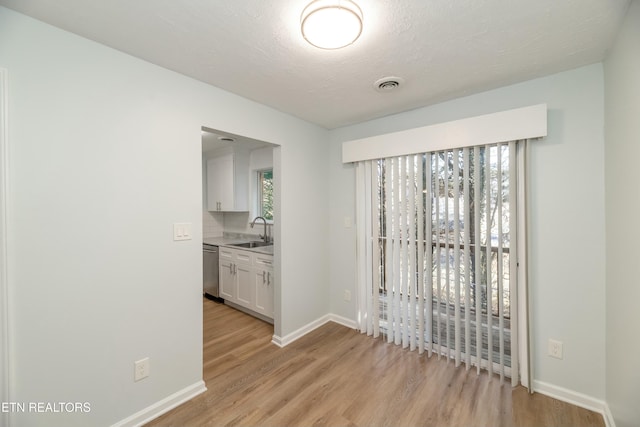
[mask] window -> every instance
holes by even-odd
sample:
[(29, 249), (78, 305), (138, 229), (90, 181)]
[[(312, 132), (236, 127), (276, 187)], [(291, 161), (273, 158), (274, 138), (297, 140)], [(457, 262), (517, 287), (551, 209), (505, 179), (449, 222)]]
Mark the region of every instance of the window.
[(266, 220), (273, 221), (273, 169), (268, 169), (266, 170), (258, 171), (257, 176), (257, 180), (258, 212), (258, 216), (263, 216)]
[(364, 330), (373, 335), (382, 334), (389, 342), (455, 359), (456, 364), (463, 363), (498, 372), (502, 378), (511, 376), (516, 349), (511, 326), (515, 309), (514, 291), (517, 262), (515, 255), (516, 157), (516, 142), (440, 151), (361, 162), (359, 166), (364, 172), (364, 187), (359, 189), (367, 196), (365, 202), (368, 263), (366, 302), (360, 309), (361, 316), (368, 324)]
[(530, 386), (527, 298), (527, 154), (529, 142), (547, 136), (547, 106), (541, 104), (343, 142), (342, 162), (356, 164), (356, 202), (357, 324), (360, 331), (418, 351), (454, 359), (457, 365), (461, 363), (500, 373), (501, 379), (510, 375), (512, 385)]

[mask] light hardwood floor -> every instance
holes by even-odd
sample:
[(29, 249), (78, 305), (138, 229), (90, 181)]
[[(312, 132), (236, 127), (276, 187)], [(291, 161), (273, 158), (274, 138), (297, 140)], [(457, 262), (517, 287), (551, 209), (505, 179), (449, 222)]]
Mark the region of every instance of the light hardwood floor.
[(453, 362), (417, 354), (366, 336), (340, 325), (329, 323), (282, 349), (270, 343), (273, 332), (272, 326), (228, 307), (204, 299), (204, 360), (203, 375), (208, 391), (151, 422), (147, 426), (443, 426), (556, 426), (605, 427), (602, 415), (537, 394), (530, 395), (522, 388), (512, 389), (509, 384), (501, 385), (498, 378), (455, 367)]

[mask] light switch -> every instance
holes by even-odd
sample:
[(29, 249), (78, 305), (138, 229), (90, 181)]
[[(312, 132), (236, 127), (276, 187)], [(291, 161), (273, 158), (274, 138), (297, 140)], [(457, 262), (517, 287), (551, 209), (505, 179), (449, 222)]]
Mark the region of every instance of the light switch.
[(174, 241), (188, 240), (192, 240), (191, 231), (191, 223), (174, 223), (173, 225), (174, 237)]
[(352, 222), (351, 217), (347, 216), (345, 216), (343, 220), (344, 222), (344, 227), (347, 228), (351, 228), (352, 224)]

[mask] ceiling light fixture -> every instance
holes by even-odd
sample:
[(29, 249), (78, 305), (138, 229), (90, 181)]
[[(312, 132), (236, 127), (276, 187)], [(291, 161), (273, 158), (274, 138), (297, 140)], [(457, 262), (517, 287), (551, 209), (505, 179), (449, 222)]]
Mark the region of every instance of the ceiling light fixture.
[(301, 31), (304, 38), (312, 45), (324, 49), (338, 49), (351, 44), (358, 39), (362, 31), (362, 21), (363, 17), (361, 9), (352, 0), (313, 0), (303, 11), (301, 17)]

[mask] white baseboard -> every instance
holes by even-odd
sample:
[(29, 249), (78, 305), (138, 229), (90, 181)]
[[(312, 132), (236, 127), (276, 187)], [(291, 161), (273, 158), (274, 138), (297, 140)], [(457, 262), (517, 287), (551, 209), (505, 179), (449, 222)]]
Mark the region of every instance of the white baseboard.
[(603, 416), (606, 427), (615, 427), (615, 423), (607, 403), (606, 402), (581, 393), (541, 381), (535, 380), (533, 382), (533, 389), (534, 391), (559, 400), (599, 413)]
[(129, 427), (140, 426), (154, 419), (207, 390), (204, 381), (200, 381), (175, 393), (162, 400), (155, 403), (146, 408), (115, 424), (111, 427)]
[(357, 329), (357, 322), (351, 319), (346, 318), (335, 314), (329, 314), (329, 320), (335, 323), (342, 325), (351, 329)]
[(284, 347), (289, 344), (295, 341), (303, 336), (330, 321), (330, 316), (331, 315), (327, 314), (313, 321), (291, 333), (283, 337), (280, 337), (274, 334), (272, 338), (272, 343), (280, 347)]
[(327, 314), (313, 321), (291, 333), (283, 337), (273, 335), (272, 339), (272, 343), (280, 347), (284, 347), (305, 335), (330, 321), (334, 322), (352, 329), (356, 329), (356, 322), (347, 318), (333, 314)]
[(616, 427), (615, 422), (613, 415), (610, 410), (609, 406), (608, 406), (605, 401), (605, 412), (603, 415), (606, 427)]

